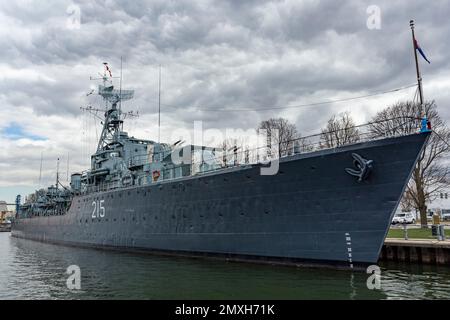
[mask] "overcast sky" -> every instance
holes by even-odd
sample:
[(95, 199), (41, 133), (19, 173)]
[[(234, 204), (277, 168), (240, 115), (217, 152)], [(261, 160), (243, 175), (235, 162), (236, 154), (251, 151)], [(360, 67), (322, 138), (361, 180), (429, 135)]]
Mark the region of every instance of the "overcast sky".
[[(416, 19), (416, 37), (432, 64), (420, 60), (424, 81), (425, 99), (436, 99), (441, 115), (446, 121), (450, 120), (450, 60), (447, 56), (450, 51), (450, 0), (418, 1), (405, 0), (387, 1), (249, 1), (155, 1), (64, 1), (0, 0), (0, 102), (2, 113), (0, 125), (0, 199), (12, 201), (17, 193), (27, 193), (38, 186), (41, 152), (43, 156), (42, 182), (49, 183), (55, 178), (56, 158), (60, 157), (64, 179), (68, 153), (70, 158), (70, 172), (86, 169), (101, 127), (79, 109), (89, 104), (96, 106), (101, 100), (85, 96), (97, 83), (88, 79), (103, 71), (102, 62), (108, 62), (115, 77), (120, 74), (120, 56), (124, 57), (124, 87), (136, 89), (135, 99), (122, 107), (126, 110), (138, 110), (141, 116), (126, 123), (125, 128), (132, 136), (157, 140), (158, 80), (158, 65), (162, 64), (162, 140), (169, 140), (175, 128), (192, 129), (194, 120), (202, 120), (204, 128), (255, 128), (259, 121), (272, 117), (284, 117), (295, 123), (303, 135), (317, 133), (331, 115), (345, 111), (350, 111), (358, 124), (369, 120), (376, 112), (397, 101), (412, 99), (415, 88), (368, 99), (310, 107), (251, 112), (223, 111), (227, 109), (252, 109), (298, 105), (363, 95), (410, 85), (416, 82), (409, 19)], [(367, 9), (372, 5), (379, 7), (381, 25), (376, 26), (377, 10)]]

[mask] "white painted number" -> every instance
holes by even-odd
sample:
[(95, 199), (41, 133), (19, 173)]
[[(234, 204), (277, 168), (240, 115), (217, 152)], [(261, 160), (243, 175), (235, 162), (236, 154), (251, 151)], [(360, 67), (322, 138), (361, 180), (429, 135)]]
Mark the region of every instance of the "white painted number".
[(93, 208), (94, 207), (92, 215), (92, 218), (96, 218), (96, 207), (97, 209), (96, 201), (93, 201), (92, 204)]
[(93, 220), (95, 218), (101, 218), (105, 217), (106, 213), (106, 211), (104, 205), (105, 200), (101, 200), (99, 201), (93, 201), (92, 204), (93, 209), (92, 216)]
[(100, 200), (100, 204), (99, 206), (100, 212), (99, 216), (102, 218), (105, 217), (105, 211), (104, 204), (104, 200)]

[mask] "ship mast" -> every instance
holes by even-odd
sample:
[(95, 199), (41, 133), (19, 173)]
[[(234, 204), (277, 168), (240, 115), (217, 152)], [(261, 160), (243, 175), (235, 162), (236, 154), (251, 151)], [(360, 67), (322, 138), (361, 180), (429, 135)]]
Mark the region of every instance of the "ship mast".
[[(103, 84), (98, 86), (98, 94), (102, 97), (105, 104), (105, 110), (95, 109), (91, 107), (81, 109), (93, 112), (97, 112), (101, 111), (105, 112), (102, 121), (103, 126), (101, 135), (98, 142), (97, 148), (97, 152), (101, 151), (109, 145), (118, 141), (123, 128), (123, 121), (126, 116), (133, 116), (133, 112), (122, 113), (121, 108), (121, 101), (133, 99), (134, 90), (122, 90), (122, 74), (118, 77), (113, 77), (108, 63), (104, 62), (104, 69), (103, 76), (101, 73), (101, 78), (89, 78), (92, 80), (101, 80)], [(119, 90), (115, 89), (111, 79), (120, 78), (120, 83)], [(122, 64), (122, 58), (121, 60), (121, 66)]]
[(410, 20), (410, 25), (412, 33), (412, 37), (414, 53), (416, 70), (416, 74), (417, 78), (419, 95), (420, 108), (421, 118), (424, 114), (423, 106), (424, 102), (423, 94), (422, 79), (420, 71), (419, 66), (417, 51), (416, 44), (415, 33), (414, 26), (415, 28), (414, 20)]
[(59, 180), (59, 159), (60, 161), (59, 157), (57, 160), (57, 164), (56, 177), (56, 182), (55, 187), (56, 185), (56, 190), (58, 190)]

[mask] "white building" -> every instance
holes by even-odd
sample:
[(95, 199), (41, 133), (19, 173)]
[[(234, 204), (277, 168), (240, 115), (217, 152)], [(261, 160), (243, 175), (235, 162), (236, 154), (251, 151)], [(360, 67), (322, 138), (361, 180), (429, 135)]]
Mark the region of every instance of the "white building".
[(8, 207), (6, 202), (4, 201), (0, 201), (0, 223), (4, 222), (3, 219), (8, 219), (14, 217), (15, 213), (12, 211), (8, 210)]

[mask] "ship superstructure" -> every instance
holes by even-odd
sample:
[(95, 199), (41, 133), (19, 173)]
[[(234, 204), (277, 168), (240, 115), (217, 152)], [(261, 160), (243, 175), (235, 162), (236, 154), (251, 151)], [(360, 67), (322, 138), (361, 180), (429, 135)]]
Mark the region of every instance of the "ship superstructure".
[[(136, 115), (130, 112), (124, 113), (121, 108), (121, 102), (132, 99), (134, 95), (134, 90), (116, 89), (105, 73), (102, 78), (103, 84), (98, 86), (98, 94), (103, 98), (106, 108), (104, 115), (102, 131), (95, 154), (91, 158), (91, 168), (80, 175), (72, 176), (72, 189), (83, 192), (88, 192), (92, 190), (102, 190), (133, 186), (134, 185), (146, 185), (160, 181), (188, 176), (192, 175), (192, 164), (175, 164), (172, 160), (171, 155), (175, 148), (179, 148), (184, 141), (180, 140), (172, 144), (163, 143), (131, 137), (123, 129), (123, 122), (126, 117)], [(195, 151), (214, 153), (216, 148), (201, 147), (191, 145), (182, 147), (178, 152)], [(212, 170), (220, 168), (219, 164), (210, 165), (202, 163), (200, 170)], [(87, 111), (99, 111), (99, 109), (87, 108)]]

